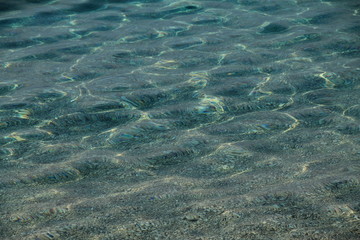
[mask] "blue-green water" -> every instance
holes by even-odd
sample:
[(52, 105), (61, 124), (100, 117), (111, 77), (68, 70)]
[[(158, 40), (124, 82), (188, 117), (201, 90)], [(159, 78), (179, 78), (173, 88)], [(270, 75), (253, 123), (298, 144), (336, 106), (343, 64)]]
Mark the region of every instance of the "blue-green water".
[(122, 0), (95, 0), (81, 1), (59, 0), (30, 0), (0, 1), (0, 239), (100, 239), (104, 240), (133, 239), (223, 240), (238, 239), (360, 239), (360, 36), (360, 2), (353, 0), (230, 0), (226, 1)]

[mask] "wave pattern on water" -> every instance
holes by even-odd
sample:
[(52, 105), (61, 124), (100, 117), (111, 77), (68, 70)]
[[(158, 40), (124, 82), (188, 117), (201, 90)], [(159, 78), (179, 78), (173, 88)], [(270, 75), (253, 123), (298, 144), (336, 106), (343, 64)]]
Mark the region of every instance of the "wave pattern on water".
[(163, 0), (89, 0), (75, 2), (68, 0), (19, 0), (0, 3), (0, 239), (284, 239), (359, 239), (360, 199), (359, 157), (360, 153), (360, 68), (359, 19), (360, 4), (354, 0), (287, 0), (279, 1), (259, 0), (185, 1)]

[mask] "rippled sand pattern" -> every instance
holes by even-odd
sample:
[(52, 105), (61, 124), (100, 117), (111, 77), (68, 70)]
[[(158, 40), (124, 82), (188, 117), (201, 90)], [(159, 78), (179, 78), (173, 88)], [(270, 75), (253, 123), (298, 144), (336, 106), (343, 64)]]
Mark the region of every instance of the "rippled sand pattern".
[(300, 239), (360, 240), (360, 3), (355, 0), (226, 0), (222, 1), (128, 0), (19, 0), (0, 2), (0, 239), (10, 240), (85, 239), (119, 240), (142, 239), (200, 240), (271, 239), (277, 240)]

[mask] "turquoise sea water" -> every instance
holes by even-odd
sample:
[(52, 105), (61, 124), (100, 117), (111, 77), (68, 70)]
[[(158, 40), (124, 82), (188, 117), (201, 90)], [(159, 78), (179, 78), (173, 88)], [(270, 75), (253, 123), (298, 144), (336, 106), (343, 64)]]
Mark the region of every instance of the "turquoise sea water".
[(99, 239), (103, 240), (156, 239), (187, 240), (280, 239), (360, 239), (360, 2), (353, 0), (225, 0), (221, 1), (127, 0), (93, 0), (81, 1), (59, 0), (26, 0), (0, 1), (0, 239)]

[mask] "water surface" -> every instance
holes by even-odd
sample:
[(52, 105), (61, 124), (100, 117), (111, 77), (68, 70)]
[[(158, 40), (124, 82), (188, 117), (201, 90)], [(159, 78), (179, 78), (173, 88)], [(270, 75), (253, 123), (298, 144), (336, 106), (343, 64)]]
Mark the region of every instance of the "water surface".
[(180, 239), (359, 239), (360, 183), (359, 173), (360, 145), (360, 4), (354, 0), (289, 0), (275, 1), (263, 0), (185, 1), (163, 0), (95, 0), (81, 1), (59, 0), (0, 1), (0, 239)]

